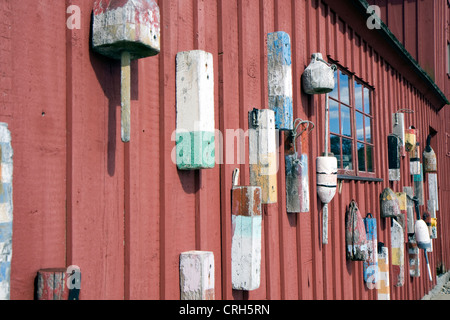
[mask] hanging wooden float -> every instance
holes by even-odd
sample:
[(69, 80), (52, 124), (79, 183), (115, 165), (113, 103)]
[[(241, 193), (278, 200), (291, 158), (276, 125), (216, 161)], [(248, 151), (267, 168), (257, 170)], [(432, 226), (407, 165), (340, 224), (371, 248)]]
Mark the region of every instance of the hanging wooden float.
[(416, 146), (410, 153), (410, 175), (415, 175), (420, 174), (420, 167), (421, 163), (420, 152), (420, 145), (417, 141)]
[(156, 55), (160, 52), (160, 11), (157, 3), (153, 0), (124, 0), (120, 1), (108, 0), (97, 0), (94, 2), (92, 36), (92, 49), (97, 52), (110, 58), (122, 61), (121, 62), (121, 136), (123, 142), (130, 142), (130, 128), (131, 68), (130, 61)]
[(406, 226), (406, 230), (407, 234), (414, 234), (414, 224), (415, 220), (414, 207), (413, 196), (414, 198), (414, 191), (412, 187), (403, 187), (403, 190), (406, 195), (406, 219), (407, 223)]
[(188, 251), (180, 254), (180, 300), (215, 300), (215, 271), (214, 256), (213, 252), (203, 251)]
[(261, 201), (261, 188), (258, 186), (238, 186), (239, 169), (235, 169), (233, 173), (232, 202), (232, 243), (231, 247), (232, 275), (232, 285), (233, 289), (250, 291), (259, 288), (261, 275), (262, 218)]
[(250, 186), (261, 186), (261, 204), (277, 203), (277, 180), (278, 162), (276, 146), (275, 114), (273, 110), (265, 109), (262, 110), (254, 109), (249, 112), (249, 147), (250, 169)]
[(378, 244), (378, 275), (379, 279), (377, 288), (378, 290), (378, 300), (390, 300), (389, 267), (389, 250), (384, 245), (384, 243), (380, 242)]
[(409, 269), (409, 273), (410, 277), (420, 277), (420, 255), (419, 248), (418, 248), (414, 233), (410, 234), (408, 234), (408, 249)]
[(335, 195), (337, 186), (337, 158), (333, 156), (326, 156), (322, 157), (318, 157), (316, 160), (317, 187), (317, 191), (319, 198), (324, 205), (323, 208), (323, 235), (322, 240), (324, 244), (328, 244), (328, 204), (331, 202)]
[(381, 217), (385, 218), (396, 217), (400, 215), (400, 206), (399, 201), (395, 193), (389, 188), (385, 188), (381, 194), (380, 199)]
[(179, 52), (176, 57), (176, 81), (177, 85), (176, 102), (176, 161), (178, 169), (183, 170), (193, 170), (214, 168), (215, 164), (215, 128), (214, 105), (214, 83), (213, 60), (212, 54), (199, 50)]
[[(309, 132), (314, 128), (314, 124), (309, 121), (304, 121), (300, 119), (296, 119), (294, 127), (294, 130), (287, 135), (285, 143), (285, 164), (286, 186), (286, 202), (287, 212), (290, 213), (309, 212), (309, 185), (308, 162), (308, 156), (305, 149), (303, 153), (301, 138), (302, 134), (309, 130)], [(299, 132), (299, 127), (306, 125), (304, 129)], [(312, 123), (312, 127), (310, 130), (309, 127)]]
[(356, 202), (353, 199), (347, 210), (346, 217), (346, 245), (347, 249), (346, 253), (347, 259), (354, 261), (366, 261), (368, 257), (368, 250), (365, 225), (361, 215), (360, 211)]
[(287, 131), (293, 130), (293, 93), (292, 70), (291, 45), (290, 36), (285, 32), (279, 32), (269, 33), (267, 37), (268, 61), (268, 98), (269, 108), (275, 112), (275, 128), (280, 130)]
[(391, 246), (392, 264), (393, 268), (392, 269), (393, 273), (394, 285), (398, 287), (403, 286), (405, 281), (404, 268), (404, 243), (405, 241), (404, 236), (404, 232), (402, 226), (394, 219), (392, 219), (391, 232)]
[(363, 263), (363, 271), (364, 281), (367, 288), (371, 290), (376, 288), (377, 283), (378, 279), (378, 251), (377, 244), (378, 246), (377, 237), (377, 222), (375, 218), (373, 218), (372, 214), (369, 212), (364, 220), (365, 229), (366, 233), (367, 247), (367, 259)]
[(321, 94), (328, 93), (334, 90), (335, 84), (335, 80), (334, 73), (337, 67), (328, 63), (324, 61), (321, 53), (314, 53), (311, 58), (311, 62), (305, 70), (302, 76), (303, 88), (305, 93), (310, 94)]
[(416, 141), (417, 131), (415, 127), (414, 126), (410, 126), (409, 128), (405, 130), (405, 150), (408, 152), (410, 152), (414, 150), (416, 146)]
[(389, 181), (399, 181), (400, 179), (400, 159), (401, 155), (400, 150), (401, 144), (401, 140), (398, 136), (394, 134), (390, 134), (388, 137), (388, 154), (389, 176)]
[(432, 173), (437, 172), (437, 162), (436, 155), (430, 144), (432, 135), (428, 135), (427, 139), (427, 143), (423, 153), (423, 160), (424, 172), (428, 173)]

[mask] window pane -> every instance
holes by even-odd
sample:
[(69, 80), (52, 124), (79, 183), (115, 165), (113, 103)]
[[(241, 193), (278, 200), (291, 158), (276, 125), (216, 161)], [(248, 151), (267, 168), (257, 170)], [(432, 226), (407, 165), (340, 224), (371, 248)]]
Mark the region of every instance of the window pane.
[(363, 143), (359, 143), (357, 144), (358, 156), (358, 170), (361, 171), (365, 171), (365, 150), (364, 145)]
[(337, 159), (338, 163), (338, 168), (341, 168), (340, 153), (341, 155), (340, 148), (340, 137), (334, 135), (330, 135), (330, 150), (334, 155)]
[(364, 112), (367, 114), (371, 114), (370, 96), (370, 90), (368, 88), (364, 87)]
[(352, 140), (343, 138), (342, 141), (342, 150), (343, 164), (343, 168), (347, 170), (351, 170), (353, 169), (352, 160)]
[(342, 127), (341, 134), (346, 136), (351, 137), (351, 132), (352, 134), (351, 127), (350, 108), (347, 107), (343, 105), (341, 105), (341, 123)]
[(330, 132), (340, 134), (339, 127), (339, 104), (335, 101), (330, 99), (329, 102), (329, 115), (330, 121)]
[(367, 158), (367, 171), (370, 172), (374, 172), (373, 163), (373, 147), (371, 146), (366, 146)]
[(349, 105), (350, 104), (349, 93), (349, 78), (346, 74), (340, 73), (340, 101)]
[(366, 116), (365, 119), (365, 134), (366, 142), (369, 143), (373, 143), (372, 140), (371, 135), (372, 129), (372, 124), (371, 118), (370, 118)]
[(337, 100), (339, 99), (338, 96), (338, 73), (337, 69), (334, 73), (335, 84), (334, 89), (332, 92), (330, 92), (329, 96), (332, 97)]
[(356, 125), (357, 135), (357, 139), (361, 141), (364, 141), (364, 117), (361, 113), (357, 112), (356, 113)]
[(360, 84), (356, 82), (355, 83), (355, 106), (357, 110), (363, 111), (363, 86)]

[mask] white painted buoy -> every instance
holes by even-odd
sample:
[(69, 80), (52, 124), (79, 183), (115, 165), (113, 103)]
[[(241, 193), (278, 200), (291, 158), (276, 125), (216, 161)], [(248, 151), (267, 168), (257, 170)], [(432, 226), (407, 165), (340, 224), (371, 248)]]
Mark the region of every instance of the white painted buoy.
[(337, 158), (332, 156), (330, 157), (318, 157), (316, 160), (317, 186), (318, 195), (321, 201), (324, 205), (323, 210), (323, 243), (326, 244), (328, 243), (328, 204), (334, 197), (336, 192), (337, 182)]

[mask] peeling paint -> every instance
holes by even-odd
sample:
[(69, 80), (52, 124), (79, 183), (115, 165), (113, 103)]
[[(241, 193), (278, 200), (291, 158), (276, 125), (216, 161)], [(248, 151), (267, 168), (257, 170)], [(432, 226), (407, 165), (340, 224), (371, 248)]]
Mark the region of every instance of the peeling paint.
[(122, 51), (129, 51), (132, 60), (155, 55), (159, 53), (160, 49), (160, 13), (159, 8), (154, 0), (97, 0), (94, 4), (93, 35), (92, 42), (94, 50), (104, 55), (114, 59), (120, 60)]

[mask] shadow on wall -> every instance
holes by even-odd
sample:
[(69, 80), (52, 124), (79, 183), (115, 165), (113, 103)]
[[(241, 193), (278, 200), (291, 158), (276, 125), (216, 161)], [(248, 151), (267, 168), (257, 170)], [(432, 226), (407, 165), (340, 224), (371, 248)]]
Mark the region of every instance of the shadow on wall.
[[(121, 93), (121, 65), (120, 61), (111, 59), (96, 53), (92, 49), (92, 43), (90, 40), (90, 47), (89, 54), (92, 67), (107, 99), (108, 99), (108, 137), (107, 160), (107, 171), (110, 176), (115, 176), (115, 163), (117, 143), (122, 143), (120, 136), (117, 135), (117, 126), (120, 125)], [(138, 90), (139, 84), (139, 75), (138, 60), (131, 61), (131, 100), (135, 101), (139, 100), (139, 94)], [(89, 39), (92, 39), (93, 14), (91, 14), (91, 26)], [(117, 109), (119, 109), (119, 117), (117, 117)], [(92, 106), (95, 107), (102, 107), (100, 106)]]

